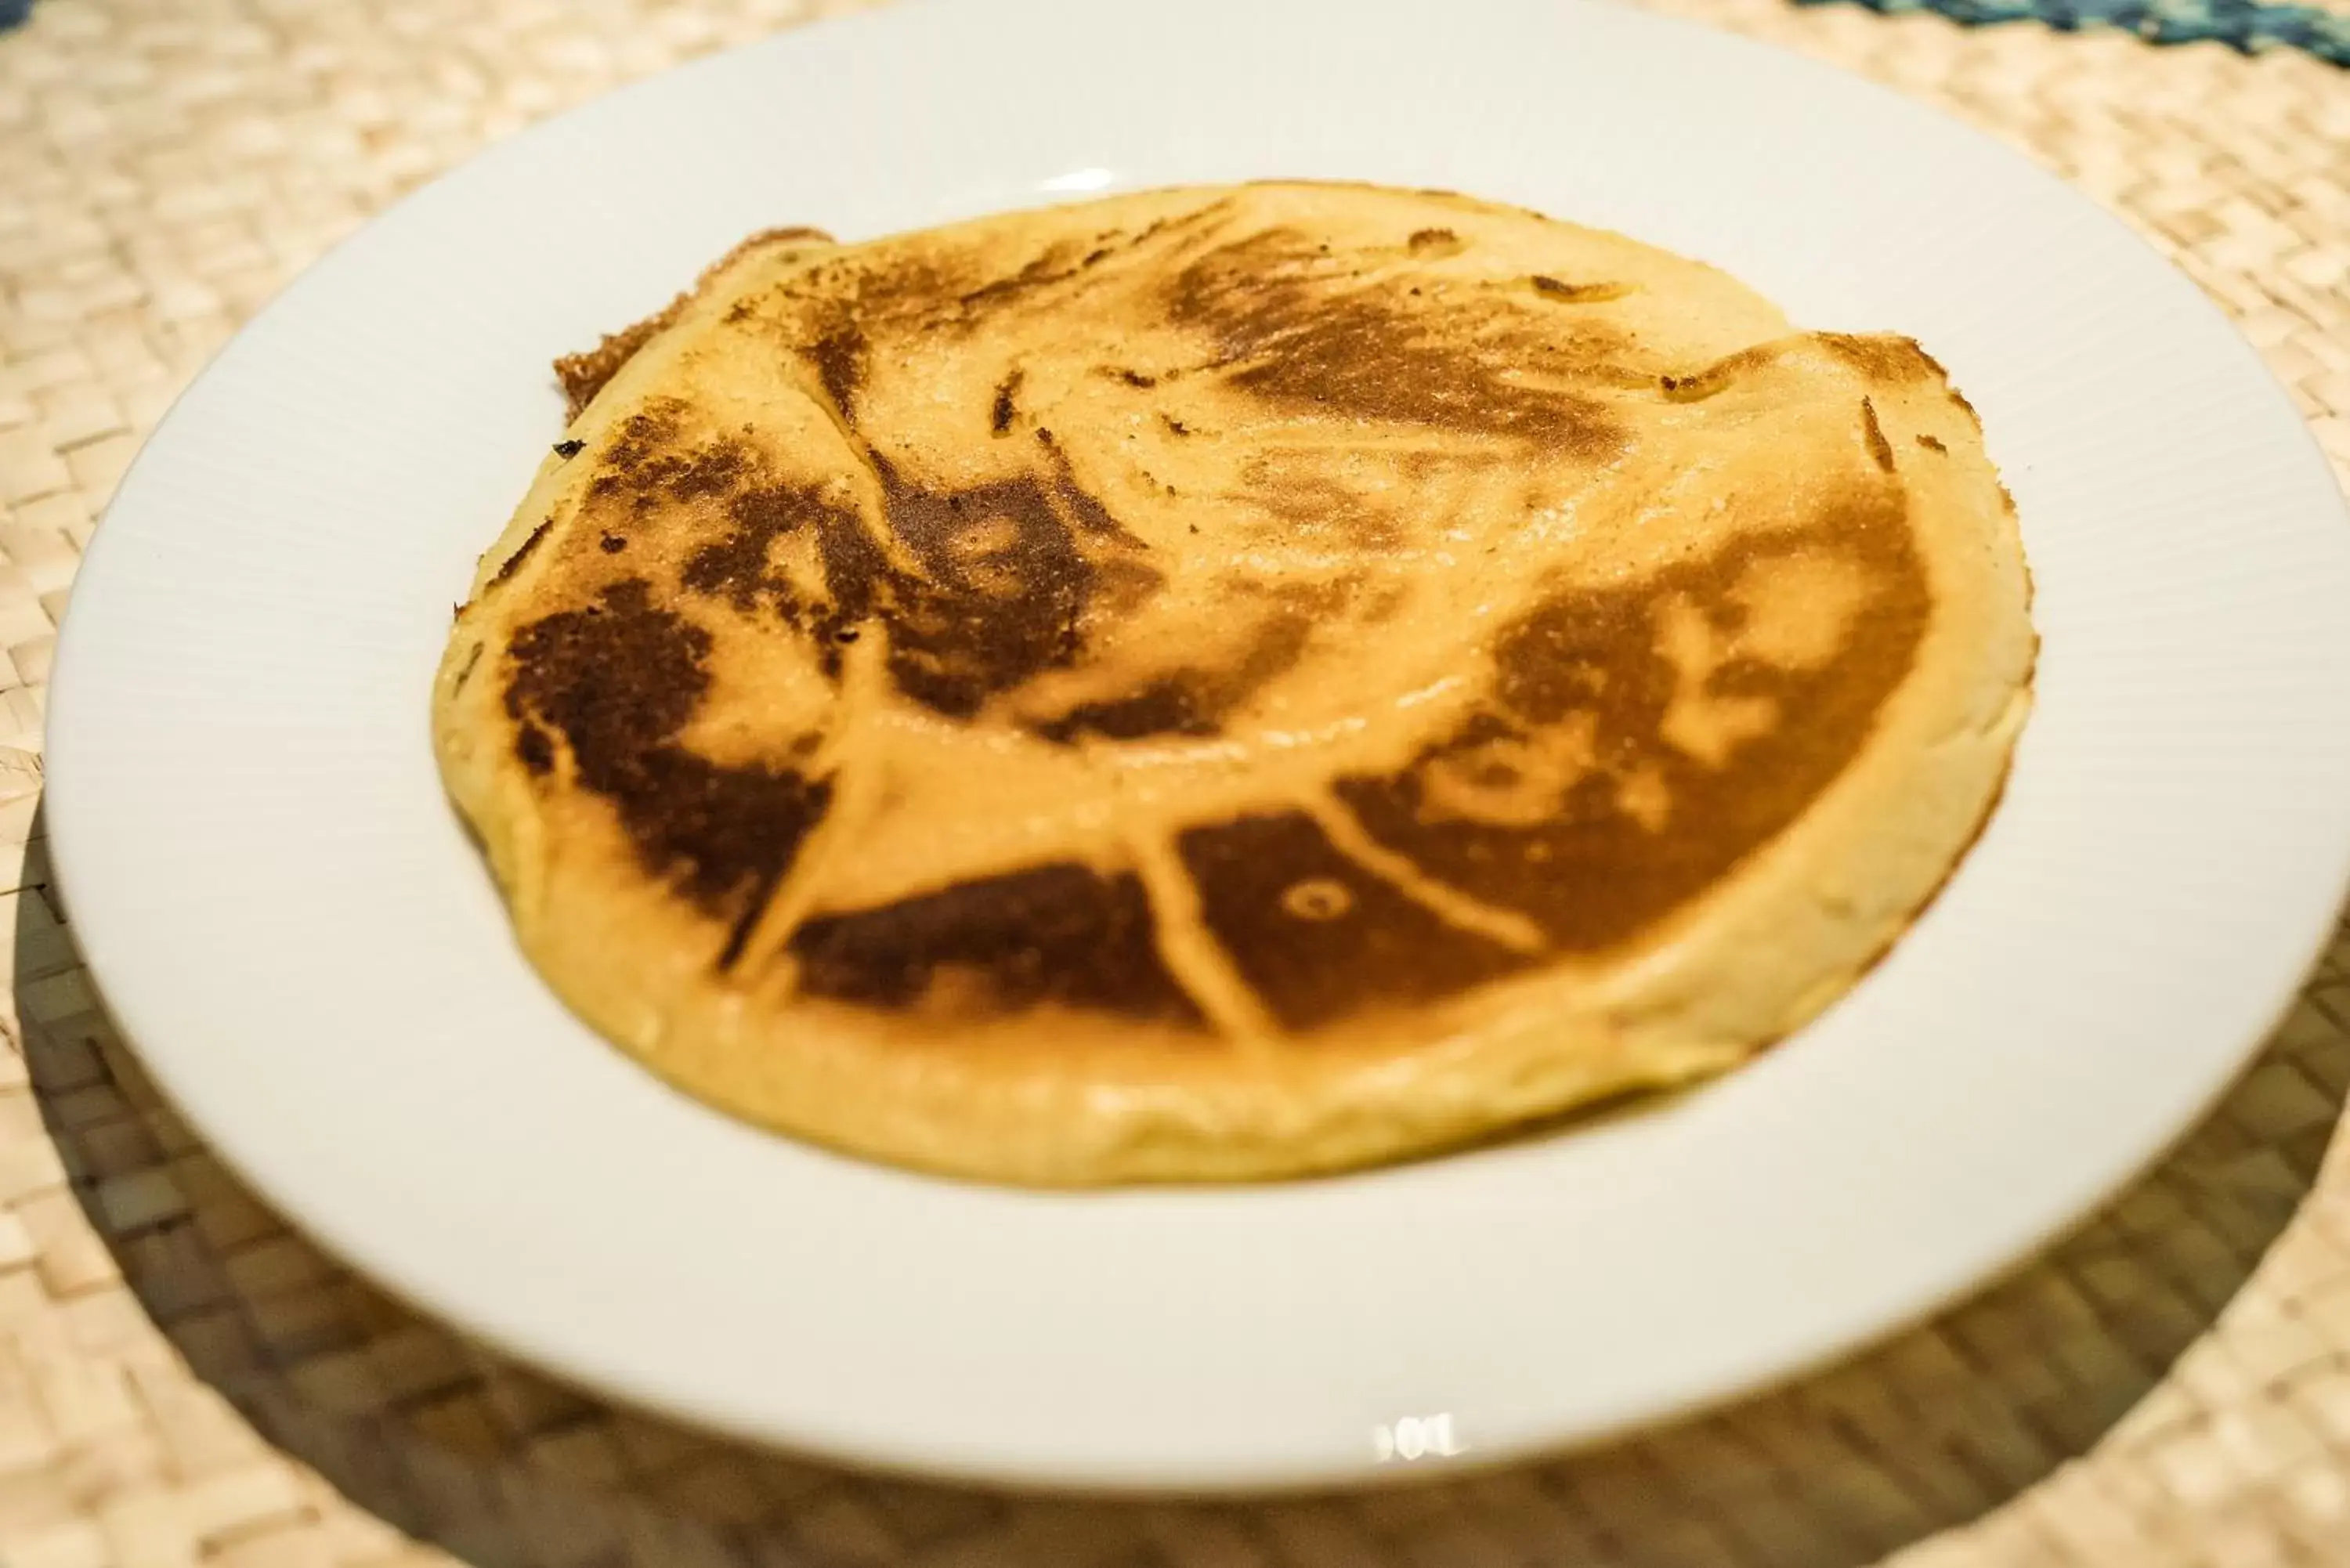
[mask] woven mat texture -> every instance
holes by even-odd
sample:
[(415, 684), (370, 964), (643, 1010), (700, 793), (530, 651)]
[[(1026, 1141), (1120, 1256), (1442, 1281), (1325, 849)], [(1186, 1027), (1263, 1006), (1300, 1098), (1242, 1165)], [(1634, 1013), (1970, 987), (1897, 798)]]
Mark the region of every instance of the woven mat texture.
[[(1213, 1506), (1086, 1503), (875, 1480), (722, 1444), (550, 1385), (389, 1301), (292, 1233), (164, 1108), (100, 1016), (49, 886), (37, 812), (44, 680), (81, 548), (140, 438), (209, 354), (287, 276), (405, 191), (495, 138), (630, 78), (827, 9), (785, 0), (50, 0), (0, 44), (0, 858), (11, 1017), (0, 1062), (0, 1562), (13, 1568), (284, 1568), (471, 1563), (481, 1568), (2149, 1568), (2350, 1564), (2350, 1153), (2330, 1146), (2350, 1082), (2350, 937), (2338, 943), (2253, 1071), (2160, 1169), (2020, 1275), (1853, 1363), (1703, 1419), (1536, 1469), (1385, 1493)], [(1664, 6), (1836, 63), (1944, 108), (2040, 160), (2127, 220), (2223, 305), (2291, 389), (2338, 470), (2350, 474), (2350, 76), (2289, 51), (2246, 59), (2213, 44), (2158, 50), (2129, 39), (1735, 0), (1659, 0)]]

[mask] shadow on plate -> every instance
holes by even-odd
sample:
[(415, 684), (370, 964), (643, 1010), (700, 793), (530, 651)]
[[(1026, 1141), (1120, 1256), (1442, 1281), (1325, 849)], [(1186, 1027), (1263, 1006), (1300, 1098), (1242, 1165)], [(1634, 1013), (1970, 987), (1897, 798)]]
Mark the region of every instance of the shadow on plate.
[[(164, 1108), (75, 978), (80, 962), (55, 916), (36, 857), (14, 934), (19, 993), (50, 1000), (26, 1007), (25, 1048), (38, 1105), (83, 1207), (145, 1311), (193, 1367), (271, 1440), (384, 1521), (483, 1568), (952, 1565), (956, 1568), (1360, 1568), (1381, 1563), (1852, 1568), (1982, 1515), (2097, 1444), (2155, 1443), (2194, 1412), (2175, 1386), (2147, 1397), (2243, 1285), (2313, 1186), (2350, 1081), (2350, 1037), (2320, 1002), (2305, 999), (2214, 1115), (2128, 1195), (2011, 1279), (1919, 1329), (1790, 1386), (1634, 1439), (1536, 1466), (1362, 1493), (1201, 1505), (1069, 1501), (875, 1479), (736, 1446), (559, 1387), (385, 1298), (293, 1233)], [(2337, 944), (2314, 989), (2343, 980), (2350, 948)]]

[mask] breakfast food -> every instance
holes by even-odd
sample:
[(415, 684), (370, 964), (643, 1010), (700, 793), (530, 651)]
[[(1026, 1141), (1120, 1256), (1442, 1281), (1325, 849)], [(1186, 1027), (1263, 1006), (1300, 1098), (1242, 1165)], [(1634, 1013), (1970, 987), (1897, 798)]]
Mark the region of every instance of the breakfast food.
[(676, 1085), (741, 1116), (847, 1150), (934, 1170), (1038, 1184), (1255, 1179), (1345, 1168), (1461, 1144), (1611, 1095), (1719, 1072), (1794, 1029), (1848, 988), (1929, 900), (1986, 820), (2027, 710), (2035, 645), (2016, 522), (1968, 404), (1908, 338), (1805, 332), (1725, 274), (1622, 237), (1448, 193), (1270, 182), (1139, 193), (847, 245), (792, 230), (749, 241), (661, 316), (562, 366), (575, 413), (462, 607), (435, 689), (435, 744), (450, 794), (481, 837), (527, 955), (577, 1013)]

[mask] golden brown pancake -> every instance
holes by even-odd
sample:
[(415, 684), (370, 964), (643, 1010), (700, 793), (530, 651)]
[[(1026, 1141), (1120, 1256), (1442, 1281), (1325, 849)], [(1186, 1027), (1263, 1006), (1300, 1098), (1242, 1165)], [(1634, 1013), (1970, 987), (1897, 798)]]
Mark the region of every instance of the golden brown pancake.
[(739, 1115), (847, 1150), (931, 1169), (1029, 1183), (1249, 1179), (1339, 1168), (1461, 1144), (1617, 1093), (1719, 1072), (1802, 1023), (1846, 990), (1928, 902), (1985, 820), (2027, 708), (2034, 644), (2017, 528), (1967, 403), (1909, 339), (1804, 332), (1722, 273), (1617, 236), (1454, 195), (1340, 185), (1264, 184), (1142, 193), (842, 246), (795, 230), (748, 243), (661, 317), (564, 366), (576, 413), (460, 611), (435, 693), (436, 745), (449, 790), (483, 840), (528, 956), (579, 1015), (679, 1086)]

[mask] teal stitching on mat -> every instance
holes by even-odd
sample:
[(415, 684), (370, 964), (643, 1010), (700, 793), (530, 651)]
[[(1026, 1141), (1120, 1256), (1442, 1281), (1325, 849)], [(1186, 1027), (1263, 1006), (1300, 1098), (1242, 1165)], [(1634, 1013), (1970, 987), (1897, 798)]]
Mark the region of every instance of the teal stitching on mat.
[[(2332, 13), (2306, 5), (2261, 3), (2257, 0), (1853, 0), (1887, 16), (1929, 10), (1966, 26), (2034, 20), (2064, 32), (2104, 26), (2125, 30), (2158, 45), (2216, 40), (2248, 55), (2274, 47), (2294, 47), (2335, 66), (2350, 67), (2350, 14)], [(1839, 3), (1843, 0), (1794, 0), (1796, 5), (1813, 5)]]

